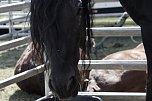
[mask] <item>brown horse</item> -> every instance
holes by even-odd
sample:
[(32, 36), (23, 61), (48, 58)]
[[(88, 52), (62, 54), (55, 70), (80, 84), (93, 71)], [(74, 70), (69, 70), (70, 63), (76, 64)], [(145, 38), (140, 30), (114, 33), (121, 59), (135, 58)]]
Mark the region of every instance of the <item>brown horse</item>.
[[(109, 92), (113, 91), (118, 92), (145, 92), (146, 82), (146, 78), (147, 76), (145, 71), (135, 70), (96, 70), (94, 69), (90, 71), (89, 79), (89, 83), (87, 89), (87, 91), (104, 91)], [(144, 50), (143, 44), (142, 43), (135, 48), (118, 52), (114, 53), (109, 55), (102, 59), (105, 60), (145, 60), (146, 58), (146, 56)], [(138, 79), (139, 78), (141, 79)]]
[[(33, 48), (32, 47), (32, 41), (24, 51), (20, 57), (20, 58), (17, 62), (16, 64), (14, 73), (15, 75), (25, 71), (36, 67), (37, 66), (42, 64), (42, 61), (40, 60), (39, 59), (36, 53), (35, 53)], [(33, 93), (43, 96), (45, 95), (45, 91), (44, 78), (44, 73), (40, 73), (40, 74), (34, 76), (19, 82), (17, 84), (21, 90), (22, 90), (29, 93)], [(33, 58), (37, 58), (35, 60), (37, 61), (33, 61)]]
[(132, 49), (125, 50), (114, 53), (107, 56), (102, 59), (105, 60), (146, 60), (145, 50), (144, 49), (143, 43), (140, 44), (136, 47)]

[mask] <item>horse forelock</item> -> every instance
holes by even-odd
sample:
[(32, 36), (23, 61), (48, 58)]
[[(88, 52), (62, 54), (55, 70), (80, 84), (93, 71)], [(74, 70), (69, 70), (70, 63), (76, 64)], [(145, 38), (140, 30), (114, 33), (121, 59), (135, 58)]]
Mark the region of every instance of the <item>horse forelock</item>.
[[(79, 0), (31, 0), (31, 35), (33, 43), (34, 48), (37, 52), (39, 57), (42, 58), (45, 50), (44, 40), (46, 40), (47, 36), (47, 35), (50, 31), (50, 27), (56, 22), (57, 14), (60, 13), (59, 10), (61, 5), (65, 4), (64, 3), (72, 2), (72, 3), (81, 1)], [(78, 15), (82, 16), (79, 18), (81, 19), (80, 21), (82, 22), (80, 26), (82, 27), (81, 36), (83, 37), (81, 47), (89, 57), (89, 53), (91, 48), (91, 43), (92, 31), (91, 29), (93, 20), (92, 19), (91, 4), (91, 0), (81, 0), (82, 5), (82, 9), (80, 11), (79, 9)], [(53, 38), (57, 35), (52, 35), (55, 33), (51, 33), (52, 39), (49, 40), (56, 40)], [(73, 5), (68, 5), (71, 6)], [(87, 43), (86, 41), (87, 39)]]
[[(43, 58), (43, 54), (45, 50), (44, 40), (46, 39), (47, 35), (48, 32), (50, 35), (49, 30), (50, 28), (56, 20), (57, 11), (60, 5), (64, 0), (31, 0), (31, 10), (30, 8), (31, 13), (31, 17), (30, 21), (31, 25), (31, 35), (33, 43), (33, 44), (35, 51), (37, 51), (39, 58)], [(51, 34), (53, 34), (52, 32)]]

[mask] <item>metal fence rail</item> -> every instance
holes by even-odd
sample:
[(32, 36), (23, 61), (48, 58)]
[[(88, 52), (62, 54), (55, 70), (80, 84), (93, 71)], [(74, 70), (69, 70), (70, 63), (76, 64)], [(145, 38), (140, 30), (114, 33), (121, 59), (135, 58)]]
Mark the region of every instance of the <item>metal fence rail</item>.
[[(27, 22), (31, 19), (28, 18), (31, 16), (22, 16), (24, 17), (15, 18), (11, 19), (13, 23), (14, 22), (16, 24), (15, 22), (22, 23), (20, 22), (24, 23), (22, 22)], [(8, 20), (2, 21), (0, 21), (0, 25), (6, 24), (9, 23), (9, 18)]]
[(129, 92), (79, 92), (78, 95), (83, 95), (92, 96), (96, 96), (101, 97), (103, 101), (145, 101), (145, 99), (146, 93), (139, 93), (131, 92), (133, 93)]
[(30, 70), (28, 70), (19, 74), (16, 75), (4, 80), (0, 81), (0, 89), (5, 87), (14, 83), (16, 83), (20, 81), (24, 80), (38, 74), (43, 72), (45, 70), (44, 65), (40, 65), (42, 66), (39, 66)]
[[(98, 27), (94, 28), (91, 29), (93, 29), (94, 37), (104, 37), (106, 36), (109, 37), (107, 36), (112, 37), (117, 37), (132, 36), (141, 36), (141, 32), (140, 27)], [(23, 36), (30, 35), (30, 33), (25, 33), (25, 34), (22, 32), (29, 31), (30, 29), (29, 27), (25, 27), (27, 28), (18, 31), (6, 34), (0, 36), (0, 39), (5, 39), (11, 37), (13, 35), (14, 37), (19, 36)], [(18, 34), (21, 33), (23, 34)]]
[(96, 28), (92, 28), (95, 38), (96, 37), (109, 36), (109, 37), (114, 36), (141, 36), (141, 31), (140, 27), (94, 27)]
[(18, 3), (6, 4), (7, 5), (0, 6), (0, 13), (2, 13), (12, 11), (18, 11), (22, 10), (26, 8), (29, 8), (30, 6), (30, 2), (20, 2)]
[[(80, 60), (78, 64), (79, 64), (79, 68), (82, 70), (84, 68), (81, 68), (83, 63), (85, 63), (87, 66), (87, 64), (91, 64), (91, 66), (87, 69), (113, 69), (128, 70), (146, 70), (146, 60), (122, 60), (124, 61), (120, 60), (121, 61), (115, 60), (90, 60), (90, 63), (89, 60)], [(40, 65), (42, 66), (39, 66), (33, 69), (31, 69), (16, 75), (4, 80), (0, 81), (0, 89), (14, 83), (16, 83), (23, 80), (31, 77), (38, 74), (43, 72), (45, 70), (44, 65)]]
[(30, 38), (30, 36), (26, 36), (28, 37), (24, 37), (12, 40), (4, 43), (0, 44), (0, 51), (6, 50), (11, 48), (16, 47), (21, 45), (26, 44), (26, 43), (31, 41)]
[(125, 70), (146, 70), (147, 68), (147, 61), (145, 60), (84, 60), (86, 61), (80, 60), (79, 63), (79, 68), (82, 69), (83, 69), (83, 65), (81, 64), (85, 64), (87, 67), (89, 63), (90, 65), (88, 69), (109, 69), (116, 70), (114, 69)]
[[(130, 92), (78, 92), (78, 95), (85, 96), (97, 96), (101, 98), (102, 100), (103, 101), (145, 101), (145, 99), (146, 93), (142, 93)], [(48, 96), (45, 96), (41, 98), (36, 100), (37, 101), (42, 101), (44, 99), (48, 98)], [(49, 96), (51, 96), (50, 94)]]

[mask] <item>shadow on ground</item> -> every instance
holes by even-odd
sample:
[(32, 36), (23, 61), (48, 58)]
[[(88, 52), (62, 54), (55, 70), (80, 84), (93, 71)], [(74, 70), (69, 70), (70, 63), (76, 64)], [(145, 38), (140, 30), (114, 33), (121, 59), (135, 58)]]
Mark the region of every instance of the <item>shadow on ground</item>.
[(19, 90), (17, 90), (14, 94), (10, 96), (9, 101), (34, 101), (39, 98), (41, 97), (38, 95), (33, 94), (29, 94), (23, 91)]

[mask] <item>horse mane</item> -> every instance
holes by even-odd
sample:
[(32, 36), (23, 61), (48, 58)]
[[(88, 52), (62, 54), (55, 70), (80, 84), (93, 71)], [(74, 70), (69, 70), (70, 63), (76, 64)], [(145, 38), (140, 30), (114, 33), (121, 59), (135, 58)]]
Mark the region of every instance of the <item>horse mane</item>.
[[(34, 51), (36, 51), (39, 58), (41, 58), (42, 61), (43, 59), (43, 57), (45, 49), (44, 42), (47, 36), (46, 35), (47, 32), (52, 24), (55, 22), (56, 18), (56, 13), (59, 8), (60, 5), (63, 0), (31, 0), (31, 9), (30, 7), (31, 15), (30, 21), (31, 27), (31, 35), (33, 43)], [(55, 7), (55, 8), (52, 7), (56, 6)], [(51, 19), (49, 18), (51, 17)], [(50, 15), (51, 13), (51, 16)], [(44, 64), (44, 61), (43, 62)]]
[[(45, 47), (44, 42), (47, 36), (48, 31), (51, 26), (56, 20), (57, 13), (59, 9), (61, 4), (67, 0), (31, 0), (31, 9), (30, 7), (31, 15), (30, 19), (31, 29), (31, 37), (33, 42), (33, 46), (39, 58), (42, 58), (41, 60), (43, 60), (43, 57), (45, 51)], [(78, 13), (81, 17), (80, 16), (81, 26), (80, 24), (82, 31), (81, 29), (81, 34), (82, 36), (80, 40), (80, 46), (85, 52), (88, 56), (90, 59), (90, 55), (89, 55), (91, 48), (91, 39), (93, 35), (92, 32), (91, 28), (93, 24), (92, 13), (93, 15), (91, 8), (92, 7), (91, 0), (81, 0), (81, 5), (80, 10)], [(44, 61), (43, 62), (44, 64)]]
[(81, 19), (82, 25), (81, 23), (82, 28), (82, 32), (81, 34), (83, 39), (81, 39), (81, 43), (80, 46), (84, 52), (86, 54), (81, 54), (85, 56), (81, 56), (81, 59), (86, 59), (85, 55), (87, 55), (87, 59), (91, 60), (90, 59), (90, 54), (92, 46), (92, 42), (93, 34), (92, 29), (91, 29), (93, 25), (93, 15), (92, 6), (94, 2), (91, 0), (82, 0), (82, 8)]

